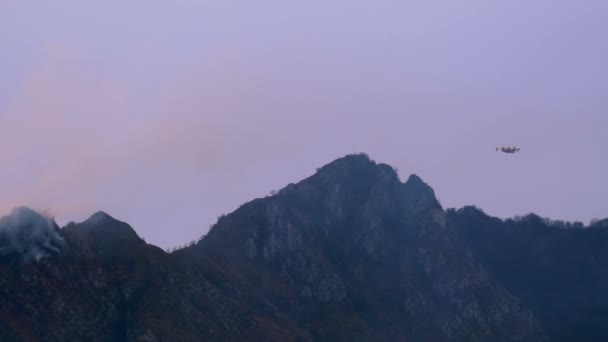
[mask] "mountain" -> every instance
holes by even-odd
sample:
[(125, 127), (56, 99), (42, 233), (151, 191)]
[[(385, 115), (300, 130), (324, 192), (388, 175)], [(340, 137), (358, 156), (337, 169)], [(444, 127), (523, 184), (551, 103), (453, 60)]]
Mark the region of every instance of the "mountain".
[(304, 181), (290, 185), (274, 196), (250, 202), (219, 221), (204, 239), (194, 246), (176, 253), (186, 263), (198, 263), (203, 269), (220, 268), (226, 279), (254, 299), (253, 306), (261, 317), (257, 322), (269, 326), (263, 330), (276, 331), (280, 340), (295, 332), (302, 339), (319, 340), (408, 340), (423, 341), (460, 340), (465, 341), (542, 340), (542, 332), (531, 312), (520, 306), (519, 301), (494, 281), (470, 256), (446, 227), (446, 217), (431, 188), (414, 174), (403, 184), (389, 165), (377, 164), (364, 155), (352, 155), (332, 162)]
[[(602, 333), (601, 301), (594, 308), (567, 316), (564, 310), (574, 300), (601, 300), (599, 274), (604, 261), (600, 241), (607, 241), (603, 235), (580, 239), (581, 252), (573, 259), (557, 256), (555, 260), (526, 261), (527, 256), (555, 257), (542, 251), (542, 236), (552, 236), (562, 228), (546, 227), (533, 234), (526, 228), (502, 231), (511, 224), (479, 214), (466, 216), (470, 209), (443, 211), (431, 187), (414, 174), (402, 183), (392, 166), (376, 163), (363, 154), (342, 157), (319, 169), (314, 175), (296, 184), (290, 184), (272, 196), (256, 199), (221, 217), (204, 238), (193, 245), (169, 254), (143, 241), (130, 226), (100, 211), (87, 220), (60, 228), (48, 218), (25, 209), (0, 219), (0, 341), (71, 340), (110, 341), (347, 341), (535, 341), (554, 340), (567, 331), (553, 324), (568, 323), (590, 340)], [(533, 277), (561, 280), (552, 265), (568, 261), (573, 273), (577, 266), (591, 265), (574, 275), (593, 281), (584, 289), (590, 293), (561, 297), (577, 283), (573, 281), (546, 296), (539, 292), (552, 281)], [(24, 256), (50, 243), (51, 248), (33, 258)], [(604, 222), (599, 222), (593, 231), (604, 232)], [(537, 244), (528, 242), (535, 233), (540, 237)], [(532, 271), (550, 265), (543, 274)], [(28, 238), (15, 240), (16, 232)], [(534, 284), (531, 289), (525, 287), (526, 280)], [(579, 330), (587, 327), (595, 332)]]
[(232, 297), (228, 289), (218, 289), (198, 275), (193, 275), (183, 271), (172, 257), (159, 248), (145, 243), (130, 226), (101, 212), (79, 224), (70, 224), (59, 231), (66, 246), (60, 255), (35, 261), (3, 263), (0, 268), (0, 341), (197, 341), (202, 336), (210, 340), (225, 340), (254, 339), (243, 329), (253, 330), (246, 311)]
[(608, 220), (599, 221), (587, 227), (577, 224), (573, 224), (548, 220), (533, 214), (514, 219), (503, 220), (486, 215), (481, 209), (471, 206), (456, 210), (448, 210), (448, 220), (451, 227), (472, 252), (474, 257), (511, 293), (521, 299), (523, 304), (530, 308), (539, 320), (552, 341), (608, 341), (608, 238)]

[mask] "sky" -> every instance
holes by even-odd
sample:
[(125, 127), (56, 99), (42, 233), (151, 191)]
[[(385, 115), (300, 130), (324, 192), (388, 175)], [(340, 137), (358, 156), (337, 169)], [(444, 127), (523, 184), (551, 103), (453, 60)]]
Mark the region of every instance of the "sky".
[[(608, 217), (608, 66), (608, 25), (606, 0), (517, 0), (505, 1), (471, 0), (327, 1), (127, 0), (42, 2), (2, 0), (0, 8), (0, 214), (24, 204), (54, 216), (60, 224), (83, 220), (99, 209), (131, 224), (145, 240), (165, 248), (185, 243), (203, 235), (221, 214), (233, 211), (243, 203), (312, 175), (316, 168), (346, 154), (365, 151), (376, 161), (396, 166), (403, 181), (414, 172), (433, 187), (444, 208), (474, 204), (493, 216), (508, 217), (532, 212), (555, 219), (580, 220)], [(512, 156), (495, 151), (495, 146), (519, 145), (521, 152)]]

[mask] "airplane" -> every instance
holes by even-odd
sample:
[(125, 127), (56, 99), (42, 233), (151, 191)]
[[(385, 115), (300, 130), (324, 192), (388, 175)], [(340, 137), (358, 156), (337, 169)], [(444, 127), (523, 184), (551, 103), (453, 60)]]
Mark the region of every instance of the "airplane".
[(500, 151), (499, 150), (505, 153), (510, 153), (512, 154), (517, 152), (520, 151), (520, 148), (516, 147), (496, 147), (496, 151)]

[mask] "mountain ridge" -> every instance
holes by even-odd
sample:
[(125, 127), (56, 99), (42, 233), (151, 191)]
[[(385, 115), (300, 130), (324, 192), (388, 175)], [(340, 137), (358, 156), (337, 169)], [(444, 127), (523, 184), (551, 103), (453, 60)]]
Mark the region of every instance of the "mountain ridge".
[[(520, 308), (516, 300), (489, 279), (454, 241), (445, 227), (445, 215), (431, 188), (416, 176), (410, 176), (405, 183), (400, 182), (394, 168), (384, 164), (376, 164), (363, 154), (339, 159), (322, 168), (314, 175), (273, 196), (248, 203), (220, 220), (199, 243), (180, 252), (192, 261), (197, 254), (202, 263), (217, 265), (230, 274), (238, 274), (232, 281), (247, 289), (250, 283), (259, 283), (256, 289), (264, 297), (276, 295), (278, 287), (287, 295), (278, 299), (284, 306), (285, 315), (297, 317), (300, 325), (316, 331), (312, 339), (400, 339), (408, 337), (424, 340), (476, 338), (482, 340), (499, 340), (503, 314), (512, 317), (510, 329), (521, 330), (523, 339), (542, 339), (542, 334), (527, 311)], [(437, 307), (439, 324), (428, 319), (419, 319), (415, 325), (399, 317), (420, 316), (428, 302)], [(316, 317), (332, 317), (333, 325), (328, 326), (307, 316), (310, 305), (316, 305)], [(346, 319), (357, 322), (358, 331), (334, 329)], [(504, 306), (484, 306), (486, 301), (495, 301), (499, 297), (506, 301)], [(472, 325), (483, 324), (486, 330), (473, 332)], [(457, 297), (467, 297), (470, 303), (459, 303)], [(381, 312), (383, 307), (392, 313), (387, 316)], [(498, 317), (496, 321), (481, 316)], [(464, 270), (462, 275), (451, 268)], [(303, 311), (293, 308), (306, 307)]]
[[(494, 228), (495, 220), (476, 209), (464, 208), (460, 211), (442, 208), (432, 188), (414, 173), (403, 183), (393, 167), (372, 161), (365, 153), (336, 159), (302, 181), (287, 186), (273, 195), (247, 202), (228, 215), (223, 215), (207, 234), (195, 244), (169, 254), (143, 241), (129, 225), (99, 211), (81, 223), (72, 223), (58, 230), (66, 246), (58, 256), (0, 266), (0, 340), (73, 339), (132, 341), (198, 340), (203, 336), (209, 340), (311, 341), (316, 340), (525, 341), (559, 340), (560, 332), (546, 314), (546, 307), (533, 300), (536, 292), (527, 293), (503, 275), (510, 259), (488, 260), (481, 243), (468, 232)], [(561, 332), (578, 332), (585, 327), (596, 329), (595, 335), (585, 335), (591, 342), (603, 337), (600, 322), (586, 326), (560, 313), (572, 329)], [(596, 268), (589, 268), (590, 280), (597, 276)], [(598, 221), (594, 227), (603, 227), (604, 221)], [(544, 222), (531, 220), (529, 224), (537, 225)], [(489, 247), (502, 242), (495, 240)]]
[(608, 263), (608, 225), (602, 220), (586, 226), (545, 219), (537, 215), (531, 214), (518, 218), (502, 220), (488, 215), (475, 207), (470, 206), (455, 210), (447, 210), (451, 227), (472, 252), (475, 258), (481, 262), (508, 290), (526, 303), (540, 320), (553, 341), (602, 341), (608, 339), (608, 331), (605, 327), (608, 320), (608, 297), (603, 289), (608, 288), (608, 276), (604, 273)]

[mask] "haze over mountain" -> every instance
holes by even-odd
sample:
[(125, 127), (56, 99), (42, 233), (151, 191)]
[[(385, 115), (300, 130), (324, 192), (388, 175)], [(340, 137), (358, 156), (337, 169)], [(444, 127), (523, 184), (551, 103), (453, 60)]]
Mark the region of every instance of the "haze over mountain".
[[(608, 212), (604, 199), (608, 192), (606, 148), (608, 61), (608, 0), (460, 1), (396, 0), (373, 1), (199, 0), (159, 1), (152, 0), (46, 1), (1, 0), (0, 5), (0, 39), (3, 54), (0, 66), (0, 157), (0, 212), (8, 213), (12, 207), (24, 205), (53, 214), (61, 226), (70, 221), (82, 221), (100, 207), (133, 225), (146, 240), (167, 248), (196, 238), (223, 213), (230, 212), (240, 204), (312, 174), (316, 168), (339, 155), (365, 151), (407, 173), (421, 174), (441, 195), (442, 205), (455, 208), (473, 203), (502, 218), (534, 211), (543, 216), (587, 222)], [(514, 159), (495, 153), (495, 146), (516, 145), (523, 149)]]
[[(608, 297), (604, 294), (608, 279), (603, 273), (608, 263), (608, 225), (604, 219), (588, 227), (543, 219), (534, 215), (505, 221), (491, 217), (474, 207), (444, 211), (431, 187), (415, 174), (402, 183), (395, 169), (361, 154), (342, 157), (324, 166), (310, 177), (280, 189), (276, 194), (247, 202), (231, 213), (221, 216), (206, 236), (193, 245), (169, 254), (143, 241), (129, 225), (99, 211), (85, 221), (59, 228), (45, 217), (22, 207), (0, 221), (0, 234), (54, 237), (54, 251), (37, 259), (21, 257), (31, 249), (15, 249), (0, 255), (0, 340), (174, 341), (205, 340), (317, 341), (388, 340), (443, 341), (604, 341), (608, 334)], [(35, 246), (47, 244), (48, 239), (30, 238)], [(10, 238), (0, 239), (0, 251), (5, 251)]]

